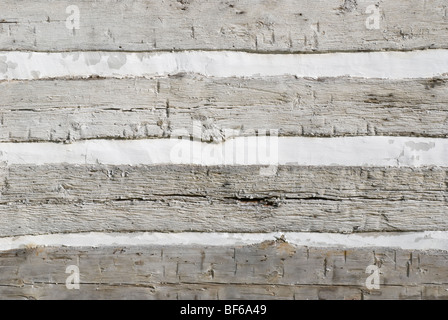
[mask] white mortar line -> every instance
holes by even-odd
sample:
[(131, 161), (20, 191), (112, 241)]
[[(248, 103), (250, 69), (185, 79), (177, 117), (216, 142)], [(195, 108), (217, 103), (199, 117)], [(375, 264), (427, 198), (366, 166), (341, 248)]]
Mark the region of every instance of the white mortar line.
[(427, 231), (423, 232), (381, 233), (353, 234), (311, 233), (196, 233), (192, 232), (178, 233), (149, 233), (145, 232), (131, 233), (102, 233), (98, 232), (86, 233), (39, 235), (32, 235), (0, 238), (0, 251), (23, 248), (25, 247), (46, 246), (87, 247), (116, 246), (142, 246), (146, 245), (187, 246), (193, 245), (206, 246), (236, 246), (256, 244), (264, 241), (278, 239), (283, 235), (288, 243), (299, 246), (316, 247), (333, 247), (356, 248), (383, 247), (410, 250), (448, 250), (448, 231)]
[(65, 163), (74, 164), (146, 165), (167, 164), (226, 165), (285, 165), (290, 164), (314, 166), (389, 166), (393, 167), (448, 166), (448, 139), (440, 138), (423, 138), (372, 136), (362, 137), (343, 137), (327, 138), (259, 136), (257, 137), (239, 137), (215, 144), (181, 139), (109, 140), (90, 140), (78, 141), (71, 144), (43, 143), (0, 143), (0, 161), (7, 165), (18, 164), (27, 164), (36, 165)]
[(442, 49), (401, 52), (326, 53), (322, 54), (261, 54), (241, 52), (219, 51), (195, 51), (151, 53), (88, 52), (52, 53), (8, 51), (0, 53), (0, 63), (4, 72), (0, 72), (0, 79), (6, 80), (21, 79), (37, 79), (59, 77), (86, 77), (94, 75), (105, 77), (153, 77), (185, 72), (197, 73), (207, 76), (227, 77), (234, 76), (239, 77), (262, 76), (295, 75), (299, 77), (332, 77), (345, 76), (371, 78), (383, 78), (398, 79), (442, 76), (448, 73), (448, 50)]

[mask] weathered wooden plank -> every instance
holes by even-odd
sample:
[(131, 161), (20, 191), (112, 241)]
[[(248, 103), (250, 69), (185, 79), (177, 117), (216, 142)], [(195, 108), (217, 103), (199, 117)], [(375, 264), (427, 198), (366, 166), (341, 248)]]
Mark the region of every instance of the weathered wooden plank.
[(383, 286), (381, 291), (373, 291), (363, 290), (362, 295), (362, 300), (447, 300), (448, 296), (446, 286), (408, 286), (404, 287), (398, 286)]
[[(141, 0), (103, 1), (78, 1), (22, 0), (19, 7), (16, 0), (4, 0), (0, 12), (0, 50), (37, 50), (48, 51), (83, 50), (113, 50), (136, 51), (190, 49), (267, 51), (272, 52), (297, 52), (365, 50), (405, 50), (427, 48), (446, 48), (448, 20), (445, 0), (418, 1), (384, 1), (380, 3), (372, 1), (349, 0), (329, 1), (285, 0), (274, 2), (260, 2), (255, 6), (251, 0), (231, 1), (216, 0), (202, 1), (145, 1)], [(78, 10), (74, 9), (70, 5), (76, 5)]]
[(345, 233), (360, 232), (405, 231), (443, 231), (448, 229), (446, 203), (439, 201), (420, 201), (354, 200), (341, 201), (323, 200), (286, 200), (277, 205), (275, 201), (257, 199), (242, 201), (236, 199), (220, 200), (193, 197), (168, 197), (153, 201), (123, 200), (98, 203), (86, 203), (82, 202), (69, 204), (53, 203), (27, 204), (9, 203), (0, 206), (0, 215), (3, 221), (0, 227), (0, 236), (11, 236), (35, 234), (104, 231), (149, 231), (172, 232), (194, 231), (205, 232), (341, 232)]
[(448, 230), (447, 212), (447, 171), (443, 168), (388, 168), (279, 166), (272, 176), (260, 175), (260, 166), (216, 166), (212, 167), (163, 165), (157, 166), (94, 166), (52, 165), (35, 166), (15, 165), (3, 168), (1, 183), (0, 215), (3, 222), (0, 226), (0, 235), (5, 236), (66, 232), (103, 231), (174, 231), (261, 232), (285, 231), (345, 232)]
[[(56, 247), (20, 249), (0, 253), (0, 293), (3, 298), (52, 299), (59, 298), (85, 298), (94, 299), (121, 298), (168, 299), (379, 299), (446, 299), (447, 274), (446, 261), (447, 251), (431, 251), (397, 250), (390, 248), (377, 248), (351, 249), (298, 247), (282, 241), (268, 241), (260, 244), (240, 247), (163, 246), (79, 248), (74, 247), (64, 248)], [(68, 290), (65, 286), (67, 275), (66, 268), (70, 265), (78, 265), (80, 273), (80, 289)], [(369, 289), (365, 286), (368, 275), (365, 270), (370, 264), (380, 268), (379, 289)]]
[(35, 283), (31, 285), (23, 285), (18, 287), (0, 286), (0, 300), (128, 300), (254, 300), (391, 300), (448, 300), (447, 292), (444, 285), (429, 285), (398, 287), (394, 286), (382, 286), (380, 290), (359, 289), (359, 287), (344, 286), (292, 285), (287, 286), (275, 285), (268, 285), (208, 284), (204, 285), (192, 284), (161, 284), (145, 286), (122, 284), (118, 286), (110, 286), (106, 284), (97, 285), (93, 284), (82, 284), (82, 290), (67, 290), (65, 285)]
[(82, 290), (69, 290), (63, 285), (34, 283), (32, 286), (26, 285), (19, 287), (0, 287), (0, 300), (68, 300), (72, 299), (81, 300), (136, 300), (236, 300), (350, 300), (361, 300), (361, 290), (355, 287), (341, 286), (307, 286), (293, 285), (289, 286), (269, 285), (242, 285), (234, 284), (224, 285), (208, 284), (204, 285), (192, 284), (163, 284), (144, 286), (136, 286), (124, 284), (117, 286), (82, 284)]
[(130, 200), (157, 201), (169, 196), (176, 197), (207, 198), (211, 200), (239, 200), (243, 202), (265, 202), (272, 205), (281, 205), (282, 200), (320, 200), (341, 201), (345, 200), (426, 201), (440, 201), (443, 206), (448, 200), (448, 169), (439, 167), (424, 167), (418, 168), (402, 167), (354, 167), (332, 166), (328, 167), (284, 165), (276, 167), (274, 172), (268, 176), (260, 174), (263, 166), (142, 165), (135, 166), (123, 165), (78, 165), (58, 164), (56, 165), (13, 165), (2, 168), (2, 194), (0, 205), (14, 202), (39, 203), (56, 203), (121, 201)]
[(342, 286), (294, 285), (285, 286), (277, 285), (242, 285), (232, 284), (224, 285), (208, 284), (204, 285), (192, 284), (177, 284), (173, 285), (167, 284), (150, 285), (147, 287), (138, 285), (134, 286), (125, 284), (110, 286), (106, 284), (97, 285), (93, 284), (82, 284), (82, 290), (69, 290), (63, 285), (35, 283), (31, 285), (23, 285), (18, 287), (0, 286), (0, 300), (123, 300), (248, 300), (385, 300), (448, 300), (447, 292), (444, 285), (429, 285), (398, 287), (394, 286), (382, 286), (380, 290), (359, 289), (359, 287)]
[(97, 138), (153, 138), (191, 135), (206, 141), (245, 135), (253, 135), (255, 131), (277, 129), (280, 136), (337, 136), (374, 135), (444, 137), (448, 135), (448, 110), (445, 102), (448, 98), (446, 79), (404, 80), (355, 79), (349, 78), (299, 79), (287, 76), (243, 79), (239, 78), (211, 78), (186, 74), (167, 78), (153, 79), (127, 79), (51, 80), (27, 81), (0, 82), (0, 141), (68, 141)]

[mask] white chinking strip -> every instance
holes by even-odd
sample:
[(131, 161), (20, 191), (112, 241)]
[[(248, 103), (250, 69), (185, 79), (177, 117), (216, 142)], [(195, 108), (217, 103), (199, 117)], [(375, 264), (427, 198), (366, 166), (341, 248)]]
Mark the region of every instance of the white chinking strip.
[(222, 165), (285, 165), (289, 164), (313, 166), (389, 166), (393, 167), (448, 166), (448, 139), (438, 138), (421, 138), (377, 136), (321, 138), (301, 137), (253, 136), (249, 137), (237, 137), (221, 143), (207, 143), (182, 139), (107, 140), (90, 140), (78, 141), (71, 144), (41, 143), (0, 143), (0, 161), (7, 165), (22, 164), (40, 165), (65, 163), (69, 164), (144, 165), (171, 164)]
[(138, 246), (149, 245), (180, 246), (184, 245), (213, 246), (236, 246), (256, 244), (269, 240), (274, 240), (282, 236), (290, 243), (298, 246), (319, 247), (365, 248), (374, 247), (383, 247), (410, 250), (448, 250), (448, 231), (426, 231), (426, 232), (346, 234), (320, 233), (196, 233), (192, 232), (178, 233), (152, 233), (148, 232), (128, 233), (102, 233), (98, 232), (65, 234), (33, 235), (0, 238), (0, 251), (18, 249), (26, 247), (47, 246), (86, 247), (117, 246)]
[(62, 77), (86, 77), (94, 75), (105, 77), (147, 77), (162, 76), (185, 72), (198, 73), (206, 76), (227, 77), (234, 76), (238, 77), (261, 76), (295, 75), (299, 77), (332, 77), (345, 76), (369, 78), (381, 78), (398, 79), (442, 76), (448, 73), (448, 50), (442, 49), (404, 52), (371, 52), (349, 53), (301, 54), (262, 54), (241, 52), (219, 51), (195, 51), (173, 52), (144, 53), (108, 52), (79, 52), (57, 53), (27, 52), (8, 51), (0, 52), (0, 80), (57, 78)]

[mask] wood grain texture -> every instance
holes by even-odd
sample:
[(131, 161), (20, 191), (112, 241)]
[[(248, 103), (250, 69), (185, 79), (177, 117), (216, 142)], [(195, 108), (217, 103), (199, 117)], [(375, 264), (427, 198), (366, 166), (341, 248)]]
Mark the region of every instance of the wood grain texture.
[[(137, 298), (152, 299), (398, 299), (438, 299), (446, 298), (447, 274), (446, 262), (447, 251), (416, 251), (372, 248), (368, 249), (316, 248), (299, 247), (280, 241), (267, 241), (260, 244), (240, 247), (162, 246), (79, 248), (35, 248), (14, 250), (0, 253), (0, 291), (2, 298), (67, 299)], [(65, 289), (66, 268), (70, 265), (78, 265), (80, 272), (80, 290)], [(370, 264), (380, 267), (380, 289), (366, 289), (365, 282), (368, 275), (365, 271)]]
[(436, 167), (426, 168), (388, 168), (279, 166), (276, 173), (270, 176), (260, 175), (260, 166), (220, 166), (166, 165), (116, 166), (108, 165), (14, 165), (3, 168), (2, 195), (0, 203), (19, 202), (23, 200), (29, 203), (44, 203), (52, 201), (56, 203), (113, 201), (120, 200), (154, 200), (168, 196), (207, 198), (213, 199), (266, 200), (323, 200), (340, 201), (344, 200), (437, 201), (444, 202), (448, 200), (448, 169)]
[(188, 74), (156, 79), (88, 79), (22, 81), (0, 82), (0, 142), (50, 141), (72, 141), (81, 139), (108, 138), (122, 139), (157, 138), (172, 136), (190, 136), (207, 141), (218, 141), (235, 136), (254, 135), (256, 131), (276, 129), (280, 136), (318, 136), (322, 137), (372, 135), (448, 137), (448, 88), (445, 79), (386, 80), (342, 78), (298, 79), (290, 76), (241, 79), (237, 78), (211, 78)]
[(82, 283), (82, 290), (67, 290), (64, 284), (35, 283), (31, 285), (11, 286), (0, 286), (0, 300), (112, 300), (216, 300), (444, 300), (448, 299), (444, 285), (393, 286), (382, 285), (381, 290), (373, 290), (361, 289), (356, 286), (330, 286), (308, 285), (268, 285), (230, 284), (222, 285), (210, 283), (205, 285), (195, 284), (175, 284), (139, 285), (135, 286), (126, 284), (114, 285), (100, 284), (102, 285)]
[[(216, 0), (188, 1), (171, 0), (159, 1), (128, 0), (114, 1), (82, 1), (20, 0), (4, 0), (0, 12), (0, 50), (30, 50), (53, 51), (80, 50), (116, 50), (133, 51), (202, 49), (215, 50), (240, 50), (264, 52), (305, 52), (326, 51), (405, 50), (427, 48), (446, 48), (448, 20), (445, 0), (382, 1), (379, 5), (373, 1), (347, 0), (332, 1), (284, 0), (273, 2), (268, 1), (258, 2), (256, 6), (249, 0), (232, 1)], [(366, 26), (366, 21), (372, 13), (365, 12), (369, 5), (378, 5), (380, 17), (379, 29), (369, 30)], [(70, 5), (78, 5), (80, 13), (79, 29), (66, 28), (66, 20), (71, 14), (65, 10)]]
[(259, 166), (202, 167), (185, 165), (153, 166), (82, 166), (64, 165), (20, 166), (3, 167), (0, 213), (4, 222), (0, 226), (0, 235), (6, 236), (53, 233), (100, 231), (161, 231), (172, 232), (195, 231), (238, 232), (299, 232), (303, 231), (320, 232), (344, 232), (448, 230), (447, 216), (447, 171), (443, 168), (388, 168), (279, 166), (276, 175), (262, 177)]
[[(437, 167), (409, 168), (316, 167), (280, 166), (270, 175), (263, 175), (259, 166), (204, 167), (187, 165), (128, 166), (86, 165), (0, 165), (0, 237), (101, 231), (122, 232), (145, 231), (168, 232), (322, 232), (343, 233), (448, 230), (448, 169)], [(24, 81), (0, 81), (0, 142), (70, 142), (89, 139), (131, 139), (187, 136), (204, 141), (219, 142), (237, 136), (249, 136), (276, 128), (281, 136), (305, 136), (312, 137), (367, 136), (448, 137), (447, 78), (394, 80), (340, 77), (312, 79), (288, 76), (224, 78), (179, 74), (149, 79), (68, 78)], [(280, 239), (249, 246), (191, 246), (35, 247), (32, 243), (26, 248), (0, 252), (0, 299), (412, 299), (448, 299), (447, 251), (423, 251), (388, 248), (319, 248), (297, 247)], [(297, 0), (259, 1), (255, 6), (252, 0), (107, 0), (101, 1), (3, 0), (0, 6), (0, 51), (26, 51), (49, 52), (90, 51), (93, 57), (86, 64), (98, 64), (95, 52), (146, 52), (194, 50), (217, 51), (225, 50), (264, 53), (304, 53), (409, 50), (448, 48), (448, 8), (445, 0), (374, 1), (364, 0)], [(68, 290), (65, 286), (67, 265), (78, 265), (81, 272), (81, 290)], [(366, 266), (375, 265), (380, 268), (380, 289), (370, 290), (365, 287)], [(71, 4), (80, 8), (80, 29), (65, 27)], [(378, 29), (371, 30), (365, 25), (371, 14), (365, 10), (373, 4), (380, 12)], [(0, 73), (15, 65), (0, 57)], [(121, 61), (108, 60), (109, 68), (120, 68)]]
[(47, 204), (9, 204), (0, 206), (0, 214), (5, 222), (0, 226), (1, 236), (11, 236), (37, 234), (99, 231), (110, 232), (123, 231), (127, 232), (140, 231), (179, 232), (187, 231), (210, 232), (340, 232), (345, 233), (364, 232), (419, 231), (443, 231), (448, 229), (446, 205), (439, 201), (418, 202), (414, 201), (359, 201), (291, 200), (283, 201), (280, 206), (272, 205), (269, 201), (251, 200), (242, 201), (229, 199), (225, 201), (180, 197), (169, 197), (154, 201), (123, 200), (99, 203)]

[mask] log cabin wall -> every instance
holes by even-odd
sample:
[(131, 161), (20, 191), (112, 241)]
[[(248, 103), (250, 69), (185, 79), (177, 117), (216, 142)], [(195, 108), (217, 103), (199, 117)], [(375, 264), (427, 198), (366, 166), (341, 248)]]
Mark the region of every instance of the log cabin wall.
[(0, 299), (448, 299), (448, 140), (448, 6), (445, 0), (374, 1), (368, 0), (82, 0), (1, 0), (0, 9)]

